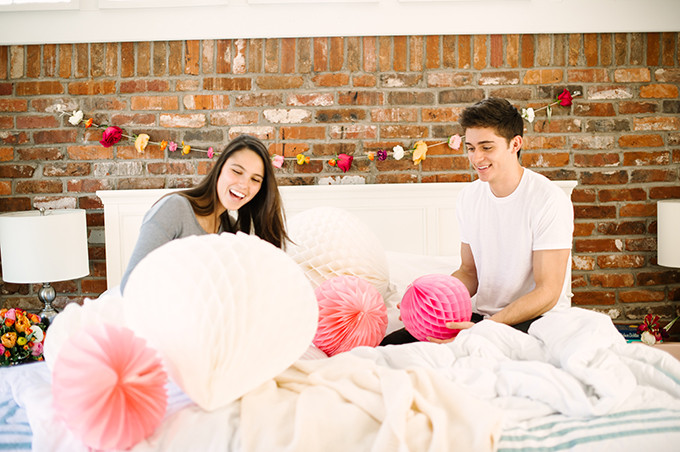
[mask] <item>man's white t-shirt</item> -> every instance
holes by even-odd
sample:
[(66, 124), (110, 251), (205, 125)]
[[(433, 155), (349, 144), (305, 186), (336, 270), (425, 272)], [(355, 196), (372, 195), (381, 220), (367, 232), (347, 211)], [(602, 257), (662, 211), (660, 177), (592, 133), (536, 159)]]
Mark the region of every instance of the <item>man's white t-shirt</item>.
[[(496, 313), (516, 299), (532, 290), (535, 286), (532, 261), (532, 252), (538, 250), (571, 249), (573, 236), (573, 210), (570, 200), (563, 190), (544, 176), (525, 168), (520, 183), (513, 193), (503, 198), (496, 197), (492, 192), (488, 183), (478, 180), (468, 186), (460, 193), (456, 209), (462, 242), (470, 245), (475, 262), (478, 280), (478, 291), (472, 302), (474, 311), (486, 317)], [(571, 255), (570, 256), (561, 295), (553, 310), (563, 309), (570, 306)]]

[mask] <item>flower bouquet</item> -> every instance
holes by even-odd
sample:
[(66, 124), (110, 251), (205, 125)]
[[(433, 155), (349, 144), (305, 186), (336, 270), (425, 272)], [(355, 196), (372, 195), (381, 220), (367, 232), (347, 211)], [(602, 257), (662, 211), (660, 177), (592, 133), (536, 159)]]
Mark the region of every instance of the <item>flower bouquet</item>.
[(20, 364), (32, 361), (39, 361), (43, 360), (43, 346), (47, 324), (40, 316), (17, 308), (0, 310), (0, 366), (8, 366)]
[(644, 322), (637, 328), (637, 332), (641, 335), (641, 341), (649, 345), (653, 345), (658, 342), (661, 342), (669, 337), (669, 330), (680, 317), (677, 317), (664, 327), (660, 327), (658, 315), (647, 314), (644, 319)]

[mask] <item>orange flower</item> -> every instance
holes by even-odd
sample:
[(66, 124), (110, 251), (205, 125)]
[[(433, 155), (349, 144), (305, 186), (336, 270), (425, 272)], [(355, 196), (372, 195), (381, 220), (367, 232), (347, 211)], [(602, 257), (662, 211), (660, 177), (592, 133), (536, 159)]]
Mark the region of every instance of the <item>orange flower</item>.
[(8, 332), (1, 336), (0, 341), (6, 348), (11, 348), (15, 346), (17, 338), (17, 334), (14, 332)]
[(375, 153), (373, 152), (369, 152), (368, 155), (368, 159), (372, 161), (375, 159)]
[(168, 142), (166, 140), (162, 140), (162, 142), (160, 144), (160, 150), (161, 152), (165, 150), (167, 148)]
[(191, 149), (191, 146), (189, 145), (185, 145), (183, 141), (182, 142), (182, 154), (185, 155), (189, 154)]
[(337, 162), (336, 161), (335, 159), (330, 159), (328, 162), (329, 165), (331, 166), (335, 166)]
[(30, 329), (31, 326), (30, 321), (24, 316), (22, 315), (17, 317), (15, 328), (17, 332), (22, 333), (23, 333)]
[(85, 126), (87, 128), (88, 128), (92, 126), (93, 124), (93, 120), (94, 119), (90, 118), (86, 121)]

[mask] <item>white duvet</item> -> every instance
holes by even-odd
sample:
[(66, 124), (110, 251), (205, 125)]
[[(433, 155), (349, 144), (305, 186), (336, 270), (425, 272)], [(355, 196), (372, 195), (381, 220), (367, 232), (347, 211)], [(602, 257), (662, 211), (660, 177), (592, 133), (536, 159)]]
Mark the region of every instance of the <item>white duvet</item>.
[[(454, 342), (444, 345), (421, 343), (373, 348), (364, 347), (326, 359), (299, 362), (231, 405), (212, 412), (203, 411), (172, 385), (170, 389), (170, 405), (165, 421), (152, 437), (134, 447), (135, 451), (175, 451), (195, 450), (218, 451), (372, 451), (527, 450), (529, 442), (541, 448), (560, 440), (560, 449), (597, 450), (616, 444), (617, 450), (634, 450), (653, 437), (654, 451), (672, 451), (680, 439), (680, 363), (668, 354), (643, 344), (627, 344), (606, 315), (576, 308), (559, 313), (550, 313), (533, 324), (528, 335), (488, 320), (460, 334)], [(11, 389), (18, 404), (26, 409), (34, 433), (33, 450), (72, 451), (87, 450), (52, 416), (49, 371), (42, 364), (5, 369), (0, 374), (0, 388)], [(633, 427), (642, 421), (658, 427), (658, 436), (647, 426), (637, 433)], [(625, 442), (613, 442), (623, 431), (630, 436)], [(559, 431), (546, 425), (554, 420), (556, 426), (572, 425)], [(630, 415), (628, 428), (615, 420)], [(542, 428), (548, 434), (545, 439), (534, 433)], [(600, 430), (593, 433), (587, 429), (595, 425)]]

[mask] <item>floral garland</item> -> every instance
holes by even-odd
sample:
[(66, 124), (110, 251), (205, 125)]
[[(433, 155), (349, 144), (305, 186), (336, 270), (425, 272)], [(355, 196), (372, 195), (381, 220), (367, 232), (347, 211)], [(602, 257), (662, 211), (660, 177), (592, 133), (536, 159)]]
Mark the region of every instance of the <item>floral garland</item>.
[(641, 335), (641, 341), (646, 344), (653, 345), (657, 342), (661, 342), (669, 337), (669, 330), (678, 319), (680, 316), (677, 317), (670, 322), (664, 327), (660, 327), (658, 315), (647, 314), (642, 324), (638, 326), (637, 333)]
[(555, 101), (542, 107), (536, 109), (530, 108), (522, 108), (521, 113), (522, 118), (531, 123), (535, 120), (535, 113), (542, 110), (546, 110), (547, 119), (550, 121), (552, 117), (552, 107), (558, 104), (565, 107), (572, 105), (573, 98), (580, 96), (580, 92), (576, 91), (573, 94), (565, 88), (562, 93), (558, 95)]
[(15, 308), (7, 309), (5, 308), (0, 310), (0, 366), (10, 366), (32, 361), (39, 361), (43, 360), (43, 346), (47, 325), (40, 316), (25, 311), (21, 309)]
[[(72, 125), (77, 126), (84, 123), (85, 128), (95, 127), (104, 129), (100, 143), (103, 147), (110, 147), (120, 142), (122, 138), (133, 140), (135, 149), (142, 154), (150, 143), (159, 145), (161, 152), (167, 149), (172, 153), (180, 149), (182, 154), (186, 155), (193, 151), (206, 153), (208, 158), (212, 159), (216, 154), (213, 148), (203, 149), (193, 147), (184, 143), (179, 144), (173, 141), (152, 141), (148, 134), (131, 135), (125, 134), (120, 127), (94, 123), (92, 117), (84, 121), (84, 114), (80, 109), (69, 114), (65, 112), (60, 112), (61, 115), (69, 115), (68, 122)], [(391, 150), (383, 149), (368, 152), (366, 155), (369, 160), (385, 161), (390, 153), (393, 159), (400, 160), (409, 152), (414, 165), (418, 165), (426, 158), (428, 150), (434, 147), (445, 144), (455, 150), (460, 149), (462, 139), (461, 135), (456, 134), (449, 137), (447, 141), (428, 145), (424, 140), (417, 141), (412, 149), (406, 150), (400, 145), (394, 146)], [(531, 123), (535, 120), (536, 113), (542, 110), (546, 110), (548, 121), (552, 118), (552, 107), (558, 104), (562, 106), (571, 106), (573, 98), (579, 96), (580, 92), (576, 91), (572, 93), (565, 88), (552, 103), (539, 108), (521, 108), (521, 117)], [(327, 164), (332, 167), (336, 167), (346, 173), (351, 167), (355, 156), (345, 153), (341, 153), (328, 160)], [(286, 160), (293, 160), (299, 165), (310, 164), (311, 158), (303, 153), (299, 153), (293, 158), (289, 158), (276, 154), (271, 155), (272, 165), (277, 168), (281, 168)]]

